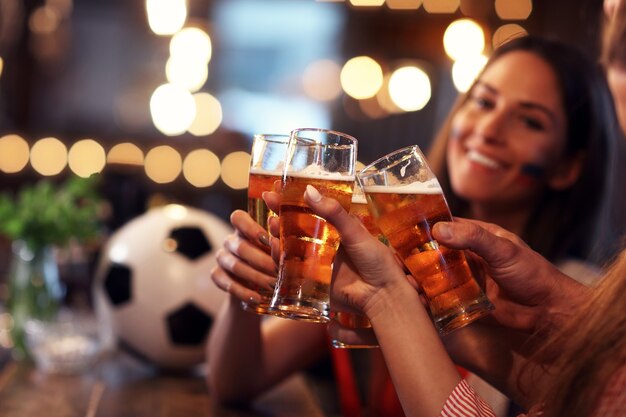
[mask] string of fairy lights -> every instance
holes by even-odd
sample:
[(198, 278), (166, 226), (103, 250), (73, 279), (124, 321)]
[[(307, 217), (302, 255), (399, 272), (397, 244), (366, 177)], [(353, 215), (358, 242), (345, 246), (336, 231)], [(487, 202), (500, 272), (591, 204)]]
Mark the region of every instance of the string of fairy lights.
[[(183, 155), (171, 145), (154, 146), (145, 153), (131, 141), (104, 146), (95, 138), (80, 139), (68, 147), (59, 138), (47, 137), (29, 141), (15, 133), (7, 132), (0, 140), (0, 173), (17, 174), (29, 165), (41, 176), (57, 176), (67, 168), (78, 176), (85, 177), (101, 172), (109, 165), (119, 164), (141, 166), (150, 180), (160, 184), (172, 183), (182, 176), (189, 184), (199, 188), (211, 187), (219, 180), (232, 189), (246, 189), (250, 155), (245, 152), (234, 152), (221, 159), (204, 146)], [(169, 57), (164, 65), (167, 82), (154, 89), (149, 104), (152, 123), (165, 136), (177, 136), (187, 133), (199, 137), (211, 136), (222, 123), (222, 108), (218, 98), (202, 90), (209, 76), (208, 66), (212, 55), (211, 37), (203, 28), (188, 22), (187, 0), (145, 0), (148, 25), (156, 36), (170, 36)], [(312, 62), (302, 74), (301, 84), (303, 93), (312, 99), (324, 102), (332, 101), (345, 94), (358, 102), (363, 114), (375, 119), (394, 113), (420, 111), (431, 99), (431, 84), (427, 69), (418, 62), (406, 60), (398, 64), (380, 63), (370, 56), (356, 56), (348, 59), (342, 65), (329, 59)], [(457, 90), (463, 92), (467, 90), (487, 60), (485, 53), (488, 37), (493, 48), (510, 38), (527, 33), (519, 23), (504, 22), (492, 35), (486, 34), (480, 24), (470, 18), (460, 18), (450, 23), (443, 36), (443, 48), (452, 61), (451, 78)], [(386, 7), (399, 10), (417, 10), (422, 6), (427, 13), (461, 13), (469, 16), (476, 2), (456, 0), (316, 0), (322, 2), (345, 3), (351, 7)], [(45, 20), (61, 14), (54, 9), (62, 4), (66, 11), (71, 0), (47, 0), (32, 15), (29, 27), (35, 33), (54, 33), (54, 22)], [(532, 0), (495, 0), (494, 7), (499, 18), (504, 21), (524, 21), (532, 12)], [(0, 78), (5, 63), (0, 56)]]

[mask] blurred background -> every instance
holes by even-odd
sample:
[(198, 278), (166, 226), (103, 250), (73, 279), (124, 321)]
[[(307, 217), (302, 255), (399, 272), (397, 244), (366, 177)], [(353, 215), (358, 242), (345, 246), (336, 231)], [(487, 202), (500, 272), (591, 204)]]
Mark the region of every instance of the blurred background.
[[(99, 191), (107, 206), (102, 215), (104, 237), (150, 207), (175, 202), (200, 208), (227, 220), (232, 209), (245, 208), (250, 143), (253, 133), (287, 133), (295, 127), (321, 127), (343, 131), (359, 139), (359, 160), (366, 164), (387, 152), (415, 142), (425, 149), (460, 91), (465, 90), (492, 50), (505, 40), (520, 33), (550, 36), (578, 45), (596, 58), (602, 0), (336, 0), (0, 0), (0, 192), (12, 193), (45, 177), (58, 183), (72, 176), (87, 177), (99, 173)], [(8, 241), (0, 246), (0, 278), (9, 261)]]

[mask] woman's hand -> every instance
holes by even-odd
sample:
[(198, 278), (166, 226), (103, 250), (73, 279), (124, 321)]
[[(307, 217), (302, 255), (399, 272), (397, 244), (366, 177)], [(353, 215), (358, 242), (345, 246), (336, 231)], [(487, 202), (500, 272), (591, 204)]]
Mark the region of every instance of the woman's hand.
[(478, 271), (484, 275), (487, 295), (496, 308), (491, 317), (501, 325), (511, 329), (530, 333), (540, 330), (549, 332), (559, 327), (577, 306), (587, 298), (590, 290), (586, 287), (560, 272), (557, 268), (536, 252), (531, 249), (517, 236), (496, 225), (468, 219), (457, 219), (453, 222), (440, 222), (433, 227), (433, 235), (442, 244), (455, 249), (466, 249), (479, 256), (473, 258), (480, 267)]
[(253, 288), (264, 288), (271, 289), (275, 285), (276, 277), (276, 264), (269, 253), (272, 245), (278, 246), (278, 242), (270, 237), (266, 231), (245, 212), (241, 210), (236, 210), (231, 215), (230, 220), (236, 231), (225, 239), (223, 247), (217, 254), (217, 265), (211, 272), (211, 276), (214, 282), (218, 287), (243, 301), (261, 302), (261, 296)]
[(341, 235), (341, 246), (333, 268), (332, 295), (334, 304), (340, 303), (356, 308), (369, 316), (376, 313), (378, 307), (374, 295), (381, 290), (399, 286), (414, 291), (406, 277), (405, 273), (388, 247), (370, 234), (357, 218), (348, 214), (337, 201), (331, 198), (323, 198), (319, 192), (312, 186), (307, 186), (304, 197), (305, 201), (316, 214), (324, 218), (335, 226)]

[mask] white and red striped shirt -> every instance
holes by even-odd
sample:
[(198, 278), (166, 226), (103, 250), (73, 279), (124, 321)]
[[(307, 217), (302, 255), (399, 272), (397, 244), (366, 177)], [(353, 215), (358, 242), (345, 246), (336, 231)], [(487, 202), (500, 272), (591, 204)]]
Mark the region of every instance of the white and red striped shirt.
[(474, 391), (464, 379), (455, 387), (443, 407), (440, 417), (496, 417), (496, 415), (486, 402), (477, 394)]

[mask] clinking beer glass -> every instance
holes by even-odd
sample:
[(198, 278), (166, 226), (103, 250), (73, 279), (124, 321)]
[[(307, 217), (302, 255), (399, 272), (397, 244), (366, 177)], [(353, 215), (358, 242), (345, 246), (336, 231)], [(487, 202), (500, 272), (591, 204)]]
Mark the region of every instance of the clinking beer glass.
[[(349, 213), (358, 218), (367, 230), (381, 241), (386, 242), (386, 240), (370, 214), (365, 195), (358, 184), (355, 184)], [(339, 311), (334, 311), (334, 319), (344, 327), (359, 329), (367, 328), (371, 328), (371, 324), (366, 316), (359, 313)], [(349, 344), (339, 339), (333, 338), (331, 342), (333, 347), (338, 348), (378, 348), (379, 344)]]
[(357, 149), (357, 140), (343, 133), (320, 129), (297, 129), (291, 132), (282, 181), (281, 200), (279, 211), (280, 229), (279, 233), (281, 250), (278, 277), (271, 305), (281, 317), (314, 322), (327, 322), (331, 319), (329, 303), (332, 268), (340, 241), (337, 230), (323, 219), (313, 214), (302, 198), (307, 184), (312, 184), (324, 195), (334, 198), (348, 211), (354, 186)]
[(452, 218), (441, 188), (418, 146), (411, 146), (388, 154), (366, 167), (357, 174), (358, 180), (366, 194), (371, 213), (383, 233), (421, 287), (427, 300), (432, 320), (441, 334), (446, 334), (488, 314), (494, 308), (472, 275), (463, 252), (440, 245), (431, 235), (432, 226), (439, 221), (451, 221)]
[[(274, 182), (282, 178), (285, 156), (290, 135), (270, 134), (258, 134), (254, 136), (251, 151), (251, 161), (249, 175), (248, 198), (248, 214), (268, 232), (268, 219), (275, 214), (269, 209), (262, 198), (263, 191), (274, 191)], [(258, 304), (242, 300), (241, 305), (244, 310), (261, 314), (271, 314), (270, 303), (273, 292), (273, 288), (253, 288), (260, 294), (261, 300)]]

